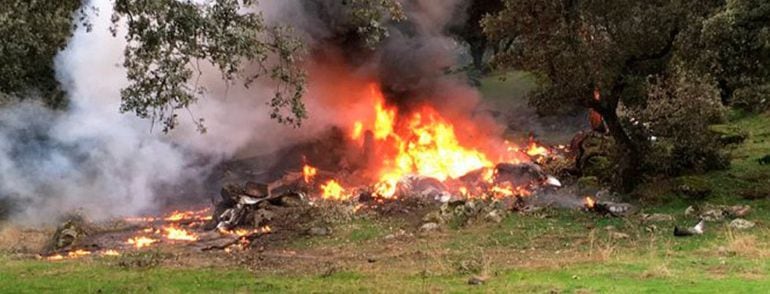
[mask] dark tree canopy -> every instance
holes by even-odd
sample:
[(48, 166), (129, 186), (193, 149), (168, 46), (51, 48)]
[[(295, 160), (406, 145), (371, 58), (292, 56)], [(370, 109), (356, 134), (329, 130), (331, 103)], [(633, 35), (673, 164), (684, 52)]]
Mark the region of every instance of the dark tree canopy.
[[(723, 102), (750, 103), (759, 103), (761, 99), (746, 101), (747, 96), (755, 95), (767, 97), (770, 93), (770, 2), (761, 0), (733, 0), (727, 2), (712, 15), (704, 21), (699, 30), (694, 30), (683, 45), (688, 47), (689, 51), (698, 53), (682, 56), (688, 63), (692, 64), (701, 72), (713, 75), (719, 83)], [(742, 107), (751, 105), (737, 105)]]
[(53, 63), (54, 57), (67, 43), (72, 33), (73, 27), (72, 17), (81, 7), (81, 0), (41, 1), (17, 0), (0, 0), (0, 45), (0, 97), (4, 94), (24, 98), (38, 93), (47, 105), (56, 108), (64, 107), (66, 103), (64, 96), (59, 89), (55, 76)]

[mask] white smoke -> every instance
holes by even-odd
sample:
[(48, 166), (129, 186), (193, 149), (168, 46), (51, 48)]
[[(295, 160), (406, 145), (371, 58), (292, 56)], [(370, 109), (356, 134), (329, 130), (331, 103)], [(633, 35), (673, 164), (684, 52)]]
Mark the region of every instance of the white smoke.
[[(89, 2), (100, 12), (89, 17), (93, 30), (87, 33), (83, 28), (76, 31), (67, 46), (55, 59), (57, 78), (68, 95), (70, 105), (65, 112), (50, 111), (41, 105), (27, 102), (0, 109), (0, 200), (13, 203), (14, 220), (27, 223), (44, 222), (66, 213), (78, 211), (94, 219), (157, 212), (159, 199), (166, 195), (159, 195), (161, 188), (181, 183), (203, 181), (213, 165), (245, 149), (252, 154), (265, 153), (305, 138), (323, 126), (317, 123), (314, 128), (304, 128), (300, 131), (277, 123), (269, 118), (265, 102), (272, 94), (272, 87), (227, 87), (215, 72), (203, 74), (203, 84), (209, 91), (190, 112), (191, 116), (204, 118), (208, 133), (198, 133), (185, 113), (180, 113), (181, 126), (170, 134), (164, 134), (157, 129), (153, 130), (150, 121), (137, 118), (132, 113), (119, 114), (120, 89), (127, 85), (125, 70), (121, 67), (125, 42), (121, 35), (113, 37), (110, 32), (111, 0)], [(199, 194), (185, 196), (202, 198)]]

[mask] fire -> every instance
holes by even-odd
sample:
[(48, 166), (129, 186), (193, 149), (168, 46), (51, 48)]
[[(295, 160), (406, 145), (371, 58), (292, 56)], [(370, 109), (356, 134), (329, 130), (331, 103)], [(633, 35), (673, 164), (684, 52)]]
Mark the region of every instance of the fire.
[(173, 225), (162, 228), (166, 233), (165, 237), (170, 240), (190, 241), (194, 241), (198, 240), (198, 236), (183, 229), (177, 227)]
[(240, 228), (234, 230), (230, 230), (220, 229), (220, 233), (235, 235), (239, 237), (242, 237), (255, 234), (266, 234), (272, 232), (272, 228), (271, 227), (266, 225), (262, 227), (250, 230), (246, 229)]
[(130, 238), (125, 242), (128, 244), (134, 245), (134, 247), (138, 249), (152, 245), (154, 243), (158, 242), (158, 240), (143, 236), (141, 236), (137, 237)]
[(547, 156), (549, 151), (548, 150), (548, 149), (544, 147), (537, 144), (536, 142), (532, 141), (528, 146), (526, 153), (530, 156)]
[(87, 250), (79, 249), (78, 250), (70, 251), (66, 253), (66, 255), (61, 254), (57, 254), (45, 257), (46, 260), (51, 261), (57, 261), (67, 259), (73, 259), (91, 255), (93, 253)]
[(375, 98), (375, 113), (374, 134), (375, 140), (382, 140), (388, 138), (393, 133), (396, 115), (396, 109), (392, 108), (388, 108), (385, 104), (385, 100), (383, 95), (376, 85), (372, 84), (370, 87), (372, 98)]
[(323, 192), (322, 197), (323, 199), (338, 200), (343, 200), (347, 198), (347, 195), (345, 195), (345, 189), (336, 181), (332, 179), (326, 182), (326, 183), (320, 186)]
[(361, 136), (363, 132), (363, 124), (361, 121), (357, 121), (354, 123), (353, 130), (351, 136), (352, 139), (354, 140), (358, 140)]
[[(374, 110), (375, 118), (373, 123), (374, 137), (385, 150), (380, 150), (384, 155), (378, 174), (375, 189), (377, 195), (386, 198), (394, 197), (398, 181), (406, 175), (413, 174), (430, 177), (443, 181), (452, 178), (456, 178), (476, 169), (494, 166), (493, 162), (483, 153), (475, 149), (466, 147), (461, 144), (456, 134), (453, 124), (440, 115), (435, 109), (429, 106), (424, 106), (411, 114), (398, 120), (396, 108), (385, 105), (384, 95), (374, 83), (371, 87), (371, 97), (374, 101)], [(356, 123), (354, 131), (358, 128)]]
[(595, 205), (595, 200), (591, 197), (587, 197), (589, 196), (585, 197), (585, 207), (590, 209), (594, 207)]
[(46, 259), (46, 260), (51, 261), (56, 261), (63, 260), (64, 258), (64, 256), (60, 254), (56, 254), (56, 255), (47, 256)]
[(305, 164), (302, 169), (303, 177), (305, 183), (310, 183), (317, 173), (317, 169), (307, 164)]
[(212, 216), (207, 215), (209, 208), (195, 211), (175, 211), (170, 214), (163, 219), (166, 221), (175, 221), (173, 222), (184, 220), (210, 220)]
[(118, 256), (121, 254), (118, 251), (109, 249), (111, 250), (107, 250), (100, 253), (103, 256)]

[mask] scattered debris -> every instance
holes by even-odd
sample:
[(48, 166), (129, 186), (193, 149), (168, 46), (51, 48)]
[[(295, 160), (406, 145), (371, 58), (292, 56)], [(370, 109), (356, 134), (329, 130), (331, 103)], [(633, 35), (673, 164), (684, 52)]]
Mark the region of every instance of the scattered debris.
[(751, 207), (748, 205), (736, 205), (732, 206), (720, 205), (713, 205), (707, 203), (698, 209), (692, 206), (688, 207), (685, 211), (685, 216), (694, 216), (696, 215), (701, 219), (711, 222), (716, 222), (725, 220), (725, 218), (739, 218), (747, 216), (751, 211)]
[(736, 229), (741, 230), (753, 228), (755, 225), (755, 223), (741, 218), (737, 218), (732, 221), (729, 224), (730, 227)]
[(607, 215), (617, 217), (625, 217), (630, 215), (635, 212), (635, 207), (628, 203), (620, 203), (605, 201), (597, 201), (590, 197), (586, 197), (586, 200), (584, 206), (586, 210), (594, 212), (601, 215)]
[(52, 249), (59, 250), (73, 245), (79, 240), (86, 236), (86, 232), (82, 226), (83, 220), (78, 218), (74, 220), (73, 219), (65, 221), (61, 226), (59, 226), (54, 234), (52, 242)]
[(641, 217), (642, 221), (647, 222), (669, 222), (674, 220), (673, 216), (666, 214), (656, 213), (652, 213), (654, 214), (642, 214)]
[(419, 230), (422, 232), (429, 232), (434, 231), (439, 229), (439, 224), (430, 222), (429, 223), (425, 223), (421, 226)]
[(681, 228), (677, 226), (675, 226), (674, 232), (674, 236), (680, 237), (687, 236), (697, 235), (701, 235), (704, 233), (705, 221), (706, 220), (701, 219), (696, 225), (690, 228)]
[(486, 215), (484, 218), (485, 220), (496, 223), (501, 223), (504, 218), (504, 216), (497, 210), (493, 210), (486, 214)]

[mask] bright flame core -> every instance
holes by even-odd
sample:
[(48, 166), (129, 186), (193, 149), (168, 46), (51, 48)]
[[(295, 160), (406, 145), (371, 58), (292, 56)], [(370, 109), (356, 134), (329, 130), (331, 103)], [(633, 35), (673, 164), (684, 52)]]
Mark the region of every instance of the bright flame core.
[(166, 233), (166, 238), (170, 240), (190, 241), (194, 241), (198, 240), (198, 236), (178, 227), (172, 225), (162, 228)]
[(306, 163), (303, 167), (303, 178), (305, 183), (310, 183), (312, 180), (317, 174), (317, 169), (307, 164)]
[(338, 182), (332, 179), (326, 182), (326, 183), (320, 186), (323, 192), (322, 197), (323, 199), (338, 200), (343, 200), (348, 197), (346, 197), (344, 189)]
[[(444, 181), (450, 178), (456, 178), (476, 169), (494, 166), (493, 162), (484, 154), (477, 150), (463, 146), (457, 137), (454, 126), (442, 116), (433, 108), (427, 105), (405, 117), (398, 117), (396, 108), (387, 106), (383, 95), (376, 84), (371, 84), (370, 89), (371, 97), (374, 101), (374, 121), (369, 127), (374, 130), (374, 138), (382, 148), (378, 152), (384, 155), (376, 175), (378, 182), (375, 186), (376, 194), (381, 197), (390, 198), (394, 196), (398, 181), (406, 175), (414, 174), (433, 178)], [(360, 138), (362, 121), (356, 121), (353, 126), (352, 138)]]

